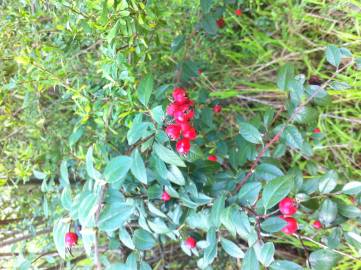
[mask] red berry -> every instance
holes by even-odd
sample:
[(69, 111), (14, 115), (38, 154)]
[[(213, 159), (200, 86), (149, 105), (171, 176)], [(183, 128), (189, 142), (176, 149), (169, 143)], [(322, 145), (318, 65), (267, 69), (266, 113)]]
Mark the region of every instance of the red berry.
[(177, 150), (179, 154), (187, 154), (190, 150), (191, 145), (190, 144), (190, 140), (186, 138), (184, 138), (180, 140), (176, 143), (176, 150)]
[(174, 101), (181, 104), (187, 101), (188, 99), (186, 95), (186, 91), (185, 89), (180, 87), (176, 87), (173, 92), (173, 95)]
[(318, 134), (322, 131), (318, 128), (316, 128), (312, 131), (316, 134)]
[(217, 157), (214, 155), (209, 155), (208, 158), (208, 160), (213, 162), (217, 162)]
[(177, 120), (175, 121), (180, 123), (188, 121), (188, 117), (187, 114), (182, 111), (179, 110), (174, 113), (174, 119)]
[(65, 236), (65, 243), (67, 247), (71, 247), (77, 244), (78, 238), (77, 234), (73, 232), (67, 232)]
[(313, 227), (317, 229), (321, 229), (322, 227), (322, 223), (318, 220), (316, 220), (315, 222), (314, 220)]
[(169, 194), (165, 191), (162, 193), (161, 199), (165, 202), (169, 201), (171, 198)]
[(220, 113), (222, 109), (222, 106), (218, 104), (213, 107), (213, 111), (216, 113)]
[(190, 249), (192, 249), (196, 247), (196, 240), (192, 237), (188, 237), (185, 242), (186, 247)]
[(189, 139), (189, 140), (193, 140), (196, 139), (197, 134), (195, 129), (192, 127), (190, 127), (186, 129), (183, 132), (183, 137)]
[(223, 18), (221, 18), (217, 20), (216, 23), (219, 28), (224, 28), (225, 24), (225, 22)]
[(166, 109), (166, 111), (167, 115), (172, 116), (174, 115), (175, 111), (179, 110), (178, 109), (178, 106), (174, 103), (172, 103), (168, 105)]
[(174, 124), (170, 124), (172, 125), (167, 126), (165, 131), (167, 135), (172, 139), (170, 140), (175, 140), (179, 139), (181, 133), (181, 129), (180, 126)]
[(235, 13), (237, 16), (241, 16), (242, 14), (242, 10), (241, 9), (237, 9), (236, 8)]
[(298, 230), (298, 225), (297, 220), (292, 217), (289, 217), (281, 216), (279, 217), (287, 222), (287, 224), (282, 230), (283, 233), (290, 235), (294, 233)]
[(195, 114), (194, 111), (195, 110), (189, 110), (189, 111), (186, 115), (186, 117), (188, 120), (193, 119)]
[(193, 127), (191, 125), (189, 122), (182, 122), (180, 123), (179, 124), (179, 125), (182, 131), (183, 132)]
[(292, 198), (287, 197), (280, 201), (279, 206), (279, 210), (280, 210), (282, 214), (290, 216), (291, 215), (295, 214), (297, 211), (297, 205), (296, 201)]
[(198, 69), (198, 75), (201, 75), (203, 73), (202, 69)]

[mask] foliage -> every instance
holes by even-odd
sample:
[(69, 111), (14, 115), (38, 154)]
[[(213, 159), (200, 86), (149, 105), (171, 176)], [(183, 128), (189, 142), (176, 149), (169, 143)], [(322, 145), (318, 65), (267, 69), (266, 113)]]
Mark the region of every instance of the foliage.
[[(168, 264), (175, 269), (181, 269), (183, 261), (167, 262), (165, 253), (169, 247), (176, 247), (191, 259), (184, 261), (194, 269), (221, 269), (223, 260), (241, 269), (330, 269), (345, 262), (341, 258), (352, 260), (356, 268), (360, 260), (360, 180), (360, 169), (352, 165), (349, 169), (339, 168), (317, 157), (317, 152), (328, 140), (328, 129), (321, 125), (322, 133), (315, 130), (335, 99), (334, 93), (340, 93), (344, 100), (350, 95), (357, 96), (360, 59), (353, 47), (325, 36), (323, 47), (304, 51), (302, 47), (280, 60), (272, 60), (271, 55), (281, 48), (286, 49), (288, 34), (272, 41), (272, 34), (279, 26), (284, 1), (264, 1), (190, 1), (120, 1), (62, 1), (2, 3), (4, 15), (0, 28), (11, 30), (3, 33), (2, 54), (1, 118), (2, 124), (0, 176), (4, 190), (2, 220), (21, 219), (16, 228), (30, 228), (29, 240), (35, 234), (53, 233), (51, 238), (32, 241), (37, 250), (31, 252), (31, 245), (17, 244), (10, 252), (17, 255), (6, 267), (25, 269), (60, 265), (114, 269), (158, 269)], [(179, 155), (173, 142), (163, 129), (173, 121), (166, 111), (174, 87), (184, 87), (194, 103), (195, 113), (193, 123), (198, 135), (187, 155)], [(278, 204), (286, 197), (296, 198), (298, 210), (294, 217), (298, 223), (298, 231), (290, 236), (284, 233), (287, 222), (280, 218)], [(272, 64), (279, 66), (272, 76), (260, 76), (255, 81), (244, 79), (250, 74), (243, 69), (250, 64), (255, 64), (254, 72), (259, 73)], [(281, 96), (281, 103), (261, 100), (247, 93), (270, 92), (265, 88), (270, 88), (275, 97)], [(69, 251), (64, 238), (67, 231), (75, 231), (79, 236), (79, 243)], [(306, 1), (298, 5), (288, 4), (288, 9), (310, 9), (315, 7)], [(242, 79), (235, 78), (236, 70), (226, 70), (241, 61)], [(334, 132), (354, 142), (358, 139), (334, 126)], [(190, 248), (184, 242), (189, 236), (197, 240), (196, 248)], [(305, 53), (304, 63), (290, 61), (293, 57)], [(11, 237), (5, 234), (0, 248), (10, 245)], [(311, 226), (315, 220), (321, 220), (322, 228), (317, 230)], [(235, 37), (242, 37), (242, 45), (228, 41)], [(246, 12), (240, 17), (233, 13), (237, 7)], [(163, 191), (170, 195), (170, 201), (162, 201)], [(306, 43), (312, 43), (312, 32), (304, 38)], [(351, 156), (351, 163), (356, 165), (360, 157)], [(270, 17), (262, 16), (269, 8), (273, 10)], [(255, 37), (263, 43), (256, 46), (251, 40)], [(283, 255), (290, 246), (295, 252)], [(221, 103), (222, 111), (211, 109)], [(216, 161), (206, 159), (211, 154), (216, 156)], [(354, 3), (349, 12), (361, 7)], [(314, 52), (318, 54), (313, 61), (309, 55)], [(218, 21), (225, 17), (224, 25)], [(11, 201), (10, 196), (21, 199)]]

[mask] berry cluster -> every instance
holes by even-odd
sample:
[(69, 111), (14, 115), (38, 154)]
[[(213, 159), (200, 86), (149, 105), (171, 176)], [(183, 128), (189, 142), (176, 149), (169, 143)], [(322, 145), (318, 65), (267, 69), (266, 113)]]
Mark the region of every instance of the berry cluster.
[(194, 102), (187, 97), (186, 89), (180, 87), (176, 87), (173, 92), (173, 102), (167, 107), (166, 111), (167, 115), (173, 117), (174, 122), (166, 127), (165, 131), (171, 140), (178, 140), (176, 144), (176, 148), (177, 152), (183, 155), (187, 154), (190, 150), (191, 146), (190, 141), (195, 140), (197, 136), (196, 131), (190, 122), (194, 117), (194, 110), (193, 108)]

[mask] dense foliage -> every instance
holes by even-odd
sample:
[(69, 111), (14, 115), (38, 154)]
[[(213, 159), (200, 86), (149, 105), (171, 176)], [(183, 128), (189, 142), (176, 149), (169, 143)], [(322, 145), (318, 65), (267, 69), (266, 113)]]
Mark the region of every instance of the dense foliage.
[[(307, 269), (326, 270), (346, 264), (346, 269), (358, 269), (361, 265), (360, 207), (361, 197), (360, 138), (360, 33), (357, 27), (345, 37), (324, 36), (322, 46), (315, 46), (316, 31), (302, 28), (302, 12), (315, 15), (319, 20), (331, 23), (330, 34), (361, 23), (360, 3), (335, 4), (336, 16), (350, 16), (338, 25), (337, 18), (323, 18), (330, 8), (313, 2), (211, 0), (189, 1), (50, 1), (2, 1), (2, 18), (0, 117), (2, 125), (0, 147), (1, 212), (0, 217), (0, 261), (5, 268), (26, 269), (93, 269), (254, 269), (290, 270)], [(339, 116), (328, 112), (341, 101), (341, 106), (350, 107), (350, 102), (357, 98), (350, 116)], [(345, 120), (351, 123), (347, 135), (330, 119)], [(322, 118), (327, 118), (336, 131), (332, 133)], [(345, 143), (347, 149), (340, 154), (337, 148)], [(302, 37), (293, 44), (292, 37), (298, 35)], [(342, 142), (327, 141), (339, 136)]]

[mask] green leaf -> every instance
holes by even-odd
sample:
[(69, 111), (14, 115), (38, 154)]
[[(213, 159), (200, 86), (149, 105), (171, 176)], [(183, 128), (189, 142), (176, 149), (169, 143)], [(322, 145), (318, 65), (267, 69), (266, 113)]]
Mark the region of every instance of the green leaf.
[(147, 106), (149, 101), (154, 87), (154, 83), (153, 76), (150, 74), (148, 74), (140, 83), (137, 90), (138, 96), (139, 101), (145, 106)]
[(134, 244), (137, 249), (142, 250), (148, 250), (152, 248), (156, 245), (156, 241), (151, 233), (143, 229), (137, 229), (134, 231), (133, 240)]
[(185, 167), (186, 166), (184, 162), (181, 159), (175, 152), (160, 144), (156, 143), (155, 143), (153, 148), (158, 157), (165, 162), (169, 164), (170, 164), (181, 167)]
[(139, 149), (135, 149), (132, 154), (132, 158), (133, 160), (130, 170), (131, 169), (132, 174), (136, 177), (134, 178), (138, 179), (141, 183), (146, 184), (147, 184), (147, 177), (146, 168), (143, 160), (141, 155), (138, 150)]
[(242, 186), (242, 187), (239, 191), (238, 195), (237, 196), (240, 201), (240, 204), (243, 205), (247, 205), (249, 206), (254, 204), (255, 203), (262, 188), (262, 184), (259, 182), (249, 182)]
[(65, 235), (69, 230), (69, 223), (64, 223), (62, 219), (58, 219), (54, 224), (53, 229), (53, 238), (55, 245), (56, 248), (60, 256), (64, 259), (65, 259), (65, 247), (66, 249), (65, 242)]
[(255, 252), (253, 248), (250, 248), (246, 253), (242, 263), (242, 270), (259, 270), (260, 268), (260, 266), (257, 259)]
[(333, 268), (341, 258), (341, 256), (336, 253), (331, 251), (331, 250), (326, 249), (323, 249), (312, 252), (310, 255), (309, 260), (313, 270), (332, 270)]
[(151, 266), (147, 263), (143, 261), (140, 263), (140, 270), (152, 270)]
[(172, 182), (178, 185), (185, 185), (185, 180), (182, 173), (178, 167), (173, 165), (170, 165), (169, 170), (167, 173), (167, 178)]
[(351, 205), (342, 204), (338, 204), (338, 212), (343, 216), (349, 218), (357, 218), (361, 217), (361, 211), (358, 207)]
[(87, 194), (80, 203), (78, 209), (79, 220), (82, 226), (90, 226), (91, 224), (94, 220), (94, 214), (96, 210), (97, 202), (97, 196), (92, 193)]
[(221, 214), (224, 210), (225, 206), (225, 196), (223, 193), (221, 196), (216, 199), (212, 207), (211, 212), (211, 219), (212, 225), (216, 227), (217, 228), (220, 226), (221, 222)]
[(237, 211), (233, 213), (232, 219), (234, 224), (236, 228), (237, 233), (244, 239), (246, 240), (251, 231), (251, 228), (248, 216), (243, 212), (240, 212), (238, 209)]
[(132, 165), (132, 160), (130, 157), (124, 156), (118, 156), (116, 157), (111, 159), (108, 163), (105, 169), (103, 174), (105, 179), (108, 183), (114, 183), (125, 178), (125, 177)]
[(234, 220), (236, 217), (236, 212), (238, 211), (236, 207), (237, 206), (229, 206), (231, 207), (227, 207), (221, 214), (221, 216), (220, 218), (221, 222), (231, 234), (234, 238), (236, 235), (236, 223), (235, 225)]
[(274, 261), (274, 257), (275, 249), (274, 245), (272, 242), (268, 242), (262, 246), (258, 255), (258, 258), (261, 263), (262, 264), (267, 267)]
[(208, 13), (203, 18), (201, 22), (203, 28), (209, 35), (213, 35), (217, 34), (218, 28), (216, 22), (216, 18), (212, 15)]
[(268, 218), (260, 224), (263, 231), (271, 233), (274, 233), (279, 231), (287, 225), (287, 222), (282, 219), (281, 219), (278, 217), (272, 217)]
[(133, 252), (127, 257), (126, 264), (127, 268), (130, 269), (137, 269), (137, 254), (134, 252)]
[(285, 175), (287, 176), (282, 176), (272, 180), (267, 183), (263, 191), (262, 201), (265, 208), (265, 209), (269, 209), (276, 205), (279, 202), (288, 195), (289, 191), (290, 192), (293, 185), (293, 180), (291, 176)]
[(163, 109), (161, 105), (154, 107), (151, 111), (151, 115), (154, 120), (157, 124), (162, 125), (164, 120), (165, 116)]
[(341, 53), (339, 48), (338, 48), (334, 45), (328, 45), (326, 49), (326, 58), (329, 63), (334, 66), (337, 67), (340, 65), (341, 61)]
[(111, 43), (116, 36), (118, 32), (120, 25), (120, 20), (118, 20), (109, 32), (106, 38), (109, 44), (110, 43)]
[(294, 149), (301, 149), (303, 144), (303, 138), (301, 134), (295, 126), (287, 126), (284, 131), (282, 137), (283, 137), (286, 139), (286, 143), (289, 144), (287, 145)]
[(64, 159), (61, 163), (60, 170), (60, 180), (61, 184), (63, 187), (68, 186), (70, 185), (68, 171), (67, 165), (67, 161), (65, 160)]
[(277, 85), (279, 89), (285, 91), (289, 89), (289, 86), (292, 80), (294, 79), (295, 75), (294, 66), (291, 64), (285, 64), (285, 65), (281, 67), (278, 71), (277, 76)]
[(270, 270), (303, 270), (304, 268), (297, 264), (293, 262), (284, 260), (275, 260), (270, 266)]
[(322, 224), (323, 224), (326, 226), (330, 225), (336, 218), (337, 214), (337, 204), (330, 200), (331, 199), (326, 199), (322, 204), (320, 209), (319, 218)]
[(200, 2), (201, 8), (204, 13), (208, 13), (210, 10), (212, 6), (213, 2), (213, 0), (200, 0)]
[(260, 180), (264, 180), (269, 181), (277, 177), (282, 176), (284, 175), (282, 171), (279, 168), (272, 164), (263, 163), (259, 165), (258, 165), (256, 169), (255, 174), (256, 178)]
[(71, 209), (72, 205), (71, 191), (71, 187), (69, 186), (63, 189), (61, 196), (61, 203), (64, 208), (64, 209), (69, 210)]
[(134, 121), (130, 129), (128, 130), (127, 135), (128, 144), (131, 145), (135, 144), (137, 142), (142, 138), (146, 137), (146, 136), (150, 135), (148, 129), (151, 125), (151, 123), (147, 122), (139, 122), (141, 123), (135, 122)]
[(120, 227), (119, 230), (119, 238), (122, 243), (127, 247), (133, 250), (135, 247), (135, 246), (131, 237), (127, 230), (123, 227)]
[(350, 182), (345, 184), (345, 185), (342, 189), (342, 191), (344, 194), (353, 195), (359, 194), (361, 191), (361, 181), (352, 181)]
[(319, 189), (320, 193), (324, 193), (323, 194), (331, 192), (336, 187), (337, 183), (338, 176), (336, 172), (333, 170), (329, 171), (321, 178), (319, 185)]
[(158, 209), (155, 205), (150, 202), (148, 202), (148, 208), (150, 212), (157, 216), (159, 216), (165, 218), (167, 217), (163, 212)]
[(216, 231), (214, 227), (210, 228), (207, 233), (207, 238), (208, 246), (204, 251), (204, 263), (208, 265), (210, 265), (217, 256), (217, 244)]
[(244, 253), (241, 249), (240, 247), (239, 247), (233, 242), (229, 240), (222, 237), (221, 240), (221, 244), (224, 250), (231, 256), (235, 258), (242, 258), (244, 257)]
[(184, 35), (177, 35), (179, 36), (175, 37), (171, 44), (171, 48), (172, 52), (176, 52), (184, 45), (185, 37)]
[(109, 205), (106, 205), (102, 211), (99, 217), (98, 225), (100, 230), (110, 232), (115, 230), (123, 226), (123, 225), (130, 217), (133, 213), (134, 212), (134, 208), (133, 206), (126, 203), (117, 202)]
[(241, 122), (240, 124), (239, 122), (240, 129), (240, 133), (243, 138), (248, 141), (255, 144), (258, 144), (262, 143), (262, 137), (260, 133), (254, 126), (250, 124), (245, 122)]
[(86, 167), (87, 173), (91, 178), (96, 180), (101, 178), (101, 176), (99, 172), (94, 168), (93, 161), (93, 146), (89, 147), (87, 152), (86, 159)]

